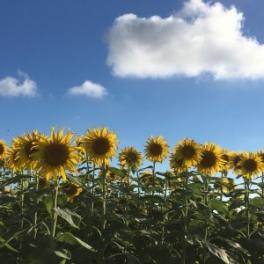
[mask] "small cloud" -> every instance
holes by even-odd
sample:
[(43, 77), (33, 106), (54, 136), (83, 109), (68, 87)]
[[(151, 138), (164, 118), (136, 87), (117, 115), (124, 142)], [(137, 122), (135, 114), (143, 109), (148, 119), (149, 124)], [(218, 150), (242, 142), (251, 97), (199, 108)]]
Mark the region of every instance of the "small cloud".
[(182, 9), (168, 17), (153, 16), (149, 17), (140, 17), (135, 14), (125, 14), (116, 18), (114, 23), (109, 33), (109, 51), (107, 60), (107, 64), (112, 68), (114, 74), (121, 77), (152, 78), (165, 78), (173, 76), (182, 75), (189, 77), (193, 77), (208, 73), (212, 75), (215, 79), (234, 79), (244, 78), (253, 79), (264, 78), (264, 44), (259, 42), (255, 36), (248, 36), (244, 34), (243, 27), (245, 18), (243, 13), (239, 11), (235, 6), (225, 7), (222, 3), (213, 1), (193, 0), (189, 0), (184, 5)]
[(77, 96), (82, 95), (89, 97), (96, 98), (100, 98), (104, 97), (107, 93), (106, 89), (101, 85), (90, 81), (88, 80), (86, 80), (82, 85), (73, 87), (68, 90), (68, 94)]
[(8, 76), (4, 78), (0, 79), (0, 96), (9, 97), (25, 96), (29, 97), (33, 97), (37, 95), (37, 86), (36, 82), (31, 79), (30, 78), (27, 74), (20, 71), (18, 71), (18, 78), (16, 78)]

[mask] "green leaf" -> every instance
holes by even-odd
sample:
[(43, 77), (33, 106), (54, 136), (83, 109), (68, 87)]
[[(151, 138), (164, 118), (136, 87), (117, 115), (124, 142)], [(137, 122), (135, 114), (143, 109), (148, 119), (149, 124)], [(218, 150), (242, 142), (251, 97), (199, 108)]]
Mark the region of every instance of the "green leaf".
[(230, 264), (234, 263), (231, 258), (227, 253), (225, 249), (220, 248), (217, 246), (211, 243), (206, 243), (207, 249), (208, 247), (209, 252), (221, 260), (226, 264)]
[(95, 252), (97, 251), (91, 246), (79, 238), (75, 236), (72, 233), (68, 232), (64, 232), (66, 233), (61, 233), (57, 235), (57, 240), (61, 242), (67, 243), (73, 245), (79, 245), (85, 248), (90, 251)]
[(73, 217), (77, 217), (77, 218), (81, 219), (81, 216), (76, 213), (75, 213), (68, 209), (62, 209), (58, 207), (55, 209), (55, 213), (62, 218), (67, 222), (73, 227), (79, 229), (79, 227), (74, 223), (73, 218)]
[(70, 257), (65, 254), (66, 253), (58, 250), (56, 250), (54, 251), (55, 255), (59, 256), (57, 257), (61, 257), (61, 258), (70, 260)]

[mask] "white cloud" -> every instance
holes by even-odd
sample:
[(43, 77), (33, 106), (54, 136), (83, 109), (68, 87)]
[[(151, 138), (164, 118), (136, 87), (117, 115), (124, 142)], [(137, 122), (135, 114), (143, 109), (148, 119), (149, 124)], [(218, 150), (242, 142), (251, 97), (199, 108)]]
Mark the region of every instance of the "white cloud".
[(258, 42), (255, 37), (246, 36), (243, 32), (244, 15), (240, 12), (234, 6), (227, 8), (218, 2), (213, 4), (203, 2), (202, 0), (189, 0), (180, 11), (168, 17), (164, 18), (159, 16), (145, 17), (139, 17), (134, 14), (126, 14), (121, 16), (116, 19), (109, 33), (109, 52), (107, 60), (108, 65), (111, 66), (114, 74), (121, 77), (154, 78), (164, 78), (179, 75), (194, 77), (206, 73), (212, 74), (217, 79), (243, 78), (256, 79), (264, 77), (264, 45)]
[(101, 85), (90, 81), (86, 80), (82, 85), (73, 87), (68, 90), (68, 93), (72, 95), (82, 95), (94, 98), (100, 98), (104, 97), (107, 93), (106, 89)]
[(37, 95), (37, 85), (35, 81), (31, 80), (29, 76), (23, 72), (19, 71), (18, 73), (19, 77), (18, 79), (13, 77), (9, 77), (9, 76), (2, 79), (0, 79), (0, 96), (10, 97), (25, 96), (32, 97)]

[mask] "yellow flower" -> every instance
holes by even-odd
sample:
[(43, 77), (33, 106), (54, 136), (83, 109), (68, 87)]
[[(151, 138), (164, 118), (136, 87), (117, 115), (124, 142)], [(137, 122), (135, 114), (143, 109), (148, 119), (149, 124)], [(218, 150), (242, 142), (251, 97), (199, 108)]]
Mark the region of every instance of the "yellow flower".
[(110, 159), (116, 154), (117, 146), (117, 138), (116, 134), (110, 131), (105, 128), (99, 128), (95, 129), (92, 129), (87, 132), (83, 140), (85, 149), (89, 157), (95, 164), (99, 165), (108, 164)]
[(240, 168), (239, 165), (240, 160), (241, 162), (242, 153), (240, 152), (231, 152), (230, 155), (230, 168), (234, 170), (237, 173), (238, 172)]
[(7, 151), (6, 160), (6, 164), (7, 168), (14, 172), (16, 172), (22, 169), (21, 167), (21, 163), (18, 159), (18, 153), (17, 149), (16, 149), (12, 147)]
[(120, 152), (119, 156), (119, 160), (121, 167), (129, 169), (135, 170), (139, 168), (142, 162), (142, 156), (140, 152), (138, 151), (133, 147), (126, 147)]
[(218, 145), (210, 143), (209, 143), (202, 145), (201, 152), (201, 159), (197, 165), (198, 171), (203, 174), (209, 176), (213, 175), (217, 172), (221, 171), (223, 162), (221, 158), (222, 151), (220, 147)]
[(239, 170), (237, 170), (237, 173), (247, 179), (251, 179), (253, 177), (258, 175), (262, 172), (264, 171), (264, 164), (261, 159), (258, 155), (254, 153), (246, 152), (241, 155), (241, 159), (239, 162), (238, 167), (239, 165)]
[(17, 159), (20, 164), (21, 167), (28, 169), (32, 169), (34, 165), (35, 161), (34, 162), (33, 155), (35, 151), (36, 153), (36, 146), (41, 138), (44, 138), (44, 135), (41, 134), (37, 131), (33, 131), (32, 133), (21, 136), (18, 137), (13, 140), (13, 148), (16, 149), (17, 153)]
[(71, 142), (73, 137), (73, 133), (68, 132), (65, 136), (63, 130), (57, 131), (57, 132), (53, 129), (49, 138), (41, 138), (36, 146), (36, 151), (33, 155), (33, 157), (37, 162), (35, 167), (41, 174), (49, 180), (53, 178), (61, 177), (66, 180), (66, 174), (65, 170), (74, 171), (76, 170), (76, 165), (78, 162), (79, 157), (78, 154), (78, 148), (72, 145)]
[(71, 183), (67, 185), (63, 190), (64, 192), (67, 196), (69, 202), (73, 202), (75, 198), (75, 197), (79, 196), (82, 191), (82, 188), (78, 185), (74, 183)]
[(172, 153), (170, 157), (170, 166), (173, 171), (175, 174), (179, 174), (185, 172), (187, 170), (187, 166), (185, 165), (184, 160), (179, 158), (175, 153)]
[(221, 155), (222, 163), (222, 170), (225, 174), (226, 173), (231, 169), (231, 153), (227, 150), (223, 150)]
[(167, 156), (169, 147), (166, 141), (162, 136), (157, 136), (159, 137), (150, 137), (147, 141), (145, 147), (145, 155), (148, 160), (155, 162), (162, 162)]
[(192, 139), (189, 139), (187, 138), (183, 140), (176, 145), (174, 150), (173, 153), (175, 157), (175, 159), (182, 161), (182, 166), (189, 168), (193, 166), (196, 166), (199, 161), (201, 157), (201, 148), (199, 144), (197, 143)]
[(7, 153), (8, 148), (6, 144), (3, 140), (0, 140), (0, 159), (4, 158)]

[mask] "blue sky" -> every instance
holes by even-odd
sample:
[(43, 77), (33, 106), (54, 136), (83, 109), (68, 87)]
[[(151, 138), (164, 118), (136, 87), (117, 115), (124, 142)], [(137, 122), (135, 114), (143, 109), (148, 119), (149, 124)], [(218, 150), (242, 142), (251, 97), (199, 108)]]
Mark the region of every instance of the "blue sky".
[[(264, 97), (262, 64), (256, 78), (246, 77), (240, 71), (235, 78), (215, 78), (218, 72), (196, 73), (192, 76), (175, 72), (169, 77), (161, 77), (152, 72), (150, 77), (135, 76), (137, 65), (132, 69), (133, 74), (113, 74), (114, 67), (107, 64), (110, 46), (115, 44), (109, 42), (109, 33), (116, 18), (125, 14), (132, 13), (139, 17), (148, 18), (155, 15), (165, 18), (182, 9), (186, 1), (156, 0), (129, 1), (119, 0), (74, 0), (41, 1), (37, 0), (0, 0), (0, 80), (10, 77), (22, 80), (28, 78), (34, 81), (37, 87), (37, 96), (0, 96), (0, 137), (9, 141), (14, 136), (35, 129), (48, 133), (52, 126), (68, 128), (82, 134), (87, 128), (106, 126), (117, 132), (121, 145), (134, 145), (142, 150), (145, 141), (149, 135), (162, 135), (167, 138), (171, 146), (184, 137), (191, 137), (202, 143), (206, 141), (212, 141), (232, 150), (255, 150), (264, 147), (263, 99)], [(264, 3), (258, 0), (227, 0), (219, 2), (228, 9), (233, 4), (245, 17), (244, 26), (241, 31), (246, 38), (253, 37), (258, 40), (258, 49), (262, 51), (261, 45), (264, 41), (262, 12)], [(107, 94), (101, 98), (68, 94), (68, 89), (82, 84), (87, 80), (99, 84), (106, 89)], [(243, 48), (237, 49), (243, 56)], [(208, 52), (213, 47), (208, 44)]]

